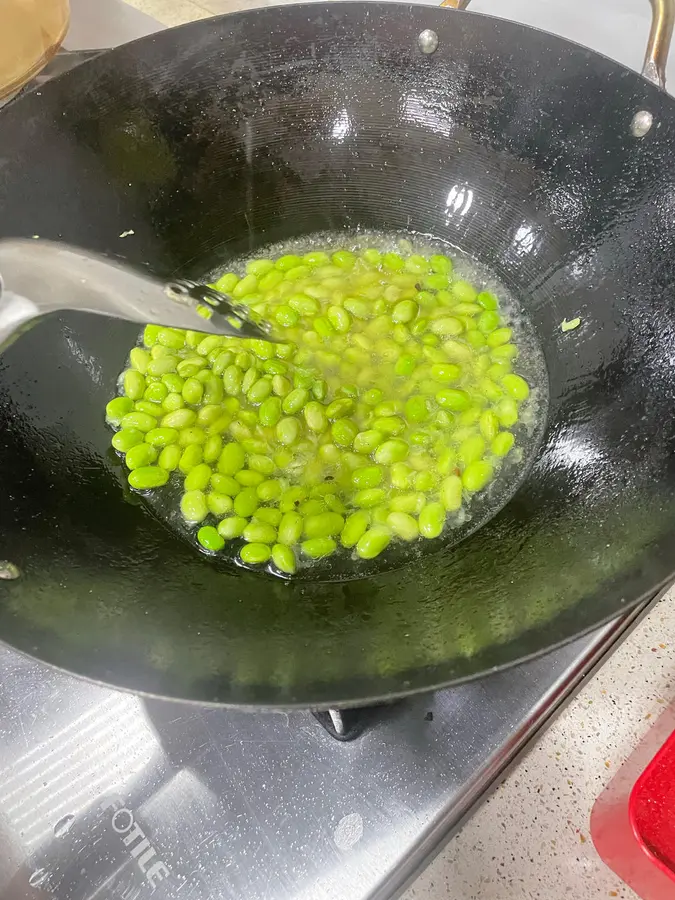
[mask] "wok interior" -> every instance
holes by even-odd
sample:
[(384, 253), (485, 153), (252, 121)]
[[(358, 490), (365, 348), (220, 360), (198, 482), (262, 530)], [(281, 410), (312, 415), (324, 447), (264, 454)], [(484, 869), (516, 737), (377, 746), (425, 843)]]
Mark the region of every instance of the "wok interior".
[[(551, 36), (488, 18), (423, 7), (339, 3), (258, 10), (185, 26), (110, 52), (12, 105), (0, 117), (0, 234), (39, 235), (118, 255), (161, 276), (201, 277), (231, 258), (294, 236), (359, 227), (427, 234), (453, 243), (491, 269), (525, 305), (545, 353), (550, 381), (549, 423), (538, 458), (514, 498), (498, 515), (464, 541), (399, 570), (343, 583), (289, 583), (241, 570), (219, 571), (151, 516), (124, 488), (124, 473), (111, 451), (102, 411), (137, 333), (134, 326), (75, 314), (41, 322), (0, 359), (0, 555), (20, 566), (21, 578), (0, 584), (0, 636), (56, 665), (122, 686), (204, 701), (275, 705), (353, 702), (452, 681), (531, 654), (597, 623), (666, 580), (674, 568), (673, 362), (675, 241), (672, 101), (620, 66)], [(641, 141), (630, 135), (630, 118), (639, 108), (650, 108), (659, 127)], [(430, 57), (419, 52), (416, 35), (426, 27), (439, 33), (439, 49)], [(560, 321), (580, 315), (582, 328), (562, 335)]]

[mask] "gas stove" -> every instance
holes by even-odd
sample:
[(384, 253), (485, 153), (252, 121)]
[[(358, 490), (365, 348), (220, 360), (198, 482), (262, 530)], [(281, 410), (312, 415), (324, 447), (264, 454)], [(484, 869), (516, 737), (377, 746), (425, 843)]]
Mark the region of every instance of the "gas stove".
[(28, 898), (153, 900), (235, 900), (382, 900), (396, 896), (458, 828), (521, 751), (648, 608), (649, 604), (546, 656), (462, 686), (369, 709), (326, 714), (336, 732), (352, 733), (352, 741), (337, 741), (310, 712), (257, 713), (146, 699), (76, 679), (0, 647), (0, 898)]
[[(387, 900), (398, 895), (463, 823), (523, 750), (657, 600), (659, 596), (568, 646), (517, 667), (457, 687), (368, 709), (317, 712), (255, 713), (140, 698), (77, 679), (0, 646), (0, 900), (12, 898), (200, 900)], [(161, 26), (117, 0), (73, 0), (73, 25), (65, 53), (57, 57), (33, 86), (89, 57), (95, 49), (153, 32)]]

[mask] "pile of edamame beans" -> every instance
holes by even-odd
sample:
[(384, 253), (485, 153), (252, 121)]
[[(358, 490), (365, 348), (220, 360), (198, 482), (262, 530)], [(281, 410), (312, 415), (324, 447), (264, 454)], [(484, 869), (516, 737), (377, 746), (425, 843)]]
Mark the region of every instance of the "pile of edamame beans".
[(512, 370), (519, 353), (495, 295), (453, 275), (453, 263), (447, 255), (402, 254), (371, 249), (311, 253), (248, 261), (245, 275), (226, 273), (213, 285), (271, 322), (280, 343), (224, 337), (147, 325), (120, 379), (121, 395), (107, 403), (107, 421), (116, 429), (111, 444), (125, 459), (130, 487), (142, 493), (160, 488), (172, 478), (182, 480), (180, 511), (203, 549), (216, 555), (226, 549), (245, 566), (264, 566), (276, 575), (291, 576), (297, 567), (342, 551), (357, 560), (373, 560), (393, 541), (410, 542), (438, 538), (471, 496), (488, 487), (515, 443), (512, 429), (529, 394), (528, 382)]

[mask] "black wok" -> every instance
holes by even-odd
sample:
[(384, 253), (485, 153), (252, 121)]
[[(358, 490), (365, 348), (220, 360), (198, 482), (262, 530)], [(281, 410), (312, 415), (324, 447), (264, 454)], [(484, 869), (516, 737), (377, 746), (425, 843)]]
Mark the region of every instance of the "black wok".
[[(550, 35), (489, 17), (420, 6), (343, 2), (263, 9), (197, 22), (110, 51), (15, 102), (0, 114), (0, 236), (39, 235), (115, 255), (164, 277), (200, 278), (230, 258), (291, 236), (358, 226), (422, 232), (455, 244), (491, 269), (525, 304), (544, 350), (550, 381), (549, 419), (537, 457), (512, 499), (480, 530), (404, 568), (341, 583), (285, 582), (238, 569), (222, 572), (169, 531), (124, 489), (124, 472), (111, 453), (102, 411), (136, 334), (135, 326), (76, 314), (44, 320), (0, 358), (0, 557), (10, 562), (0, 583), (0, 636), (14, 647), (73, 672), (128, 688), (196, 701), (270, 706), (350, 704), (442, 685), (523, 659), (612, 617), (674, 577), (675, 561), (675, 101), (650, 81), (597, 54)], [(439, 38), (436, 52), (423, 53), (417, 37), (428, 28)], [(560, 322), (579, 315), (581, 328), (563, 335)], [(666, 15), (652, 42), (657, 45), (670, 24)]]

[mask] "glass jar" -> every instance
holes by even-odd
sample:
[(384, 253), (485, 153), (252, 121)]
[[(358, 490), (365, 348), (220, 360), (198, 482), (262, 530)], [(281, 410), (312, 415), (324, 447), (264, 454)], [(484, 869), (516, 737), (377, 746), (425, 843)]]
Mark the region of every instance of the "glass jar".
[(0, 0), (0, 99), (10, 96), (36, 75), (58, 50), (65, 36), (69, 22), (69, 0)]

